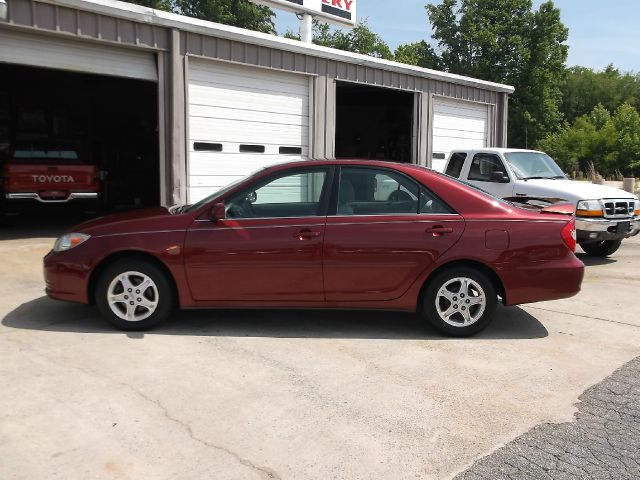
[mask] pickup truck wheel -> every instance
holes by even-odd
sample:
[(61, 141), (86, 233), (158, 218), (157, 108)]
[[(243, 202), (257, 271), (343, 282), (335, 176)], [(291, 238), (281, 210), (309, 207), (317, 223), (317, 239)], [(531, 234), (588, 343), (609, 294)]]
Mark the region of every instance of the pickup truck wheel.
[(436, 329), (450, 336), (463, 337), (475, 334), (488, 326), (497, 305), (497, 296), (495, 288), (491, 281), (477, 269), (461, 267), (443, 271), (427, 281), (426, 289), (423, 298), (423, 311), (429, 321)]
[(580, 243), (582, 250), (588, 255), (596, 257), (605, 257), (610, 255), (616, 252), (619, 248), (623, 240), (619, 239), (620, 240), (606, 240), (598, 242), (590, 243)]
[(122, 259), (108, 266), (101, 274), (96, 285), (95, 296), (97, 307), (107, 320), (120, 329), (130, 331), (148, 329), (169, 317), (173, 309), (175, 302), (172, 286), (165, 273), (152, 263), (143, 260), (133, 259)]

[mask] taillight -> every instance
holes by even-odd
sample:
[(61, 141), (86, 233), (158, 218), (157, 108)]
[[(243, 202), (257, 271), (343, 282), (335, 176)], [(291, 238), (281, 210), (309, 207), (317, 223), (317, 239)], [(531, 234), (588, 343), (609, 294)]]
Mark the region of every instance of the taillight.
[(572, 252), (575, 252), (577, 243), (576, 236), (575, 222), (575, 218), (571, 217), (570, 221), (564, 226), (561, 232), (561, 236), (563, 241)]

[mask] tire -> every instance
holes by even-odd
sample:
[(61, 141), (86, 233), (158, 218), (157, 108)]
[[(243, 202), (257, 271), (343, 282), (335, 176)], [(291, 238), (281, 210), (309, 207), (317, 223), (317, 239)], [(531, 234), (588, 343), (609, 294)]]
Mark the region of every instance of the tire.
[(622, 239), (617, 240), (606, 240), (598, 242), (590, 243), (581, 243), (580, 245), (582, 249), (587, 255), (597, 257), (605, 257), (611, 255), (617, 251), (621, 245)]
[[(106, 319), (119, 329), (129, 331), (146, 330), (169, 318), (175, 306), (175, 297), (173, 288), (169, 278), (162, 270), (152, 263), (141, 259), (130, 258), (119, 260), (108, 266), (100, 275), (96, 284), (95, 295), (96, 304), (99, 310)], [(111, 300), (110, 296), (118, 301)], [(141, 289), (135, 288), (142, 285)]]
[(426, 282), (423, 298), (423, 312), (429, 322), (438, 330), (450, 336), (459, 337), (466, 337), (477, 333), (487, 327), (491, 321), (497, 305), (497, 295), (495, 287), (488, 277), (476, 269), (464, 267), (455, 267), (441, 272)]

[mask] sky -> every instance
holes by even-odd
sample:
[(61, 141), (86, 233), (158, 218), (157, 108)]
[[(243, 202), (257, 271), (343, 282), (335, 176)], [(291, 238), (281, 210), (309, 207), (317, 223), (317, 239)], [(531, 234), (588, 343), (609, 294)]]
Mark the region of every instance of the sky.
[[(569, 29), (569, 44), (568, 66), (579, 65), (599, 70), (611, 63), (620, 70), (640, 72), (640, 0), (555, 0), (555, 4), (561, 11), (561, 19)], [(430, 39), (431, 32), (424, 6), (428, 0), (358, 0), (358, 20), (368, 18), (369, 26), (385, 40), (393, 50), (400, 44)], [(281, 35), (288, 29), (298, 32), (298, 21), (293, 14), (277, 11), (276, 28)], [(543, 0), (533, 0), (534, 9), (541, 4)]]

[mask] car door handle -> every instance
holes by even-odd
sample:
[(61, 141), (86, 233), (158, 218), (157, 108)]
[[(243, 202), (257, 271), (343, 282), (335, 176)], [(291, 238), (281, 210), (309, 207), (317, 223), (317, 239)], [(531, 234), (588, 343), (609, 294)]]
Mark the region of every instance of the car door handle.
[(319, 237), (321, 234), (321, 232), (312, 230), (306, 230), (306, 229), (300, 231), (293, 235), (294, 237), (299, 239), (302, 240), (308, 240), (310, 239)]
[(448, 227), (444, 227), (440, 225), (437, 225), (427, 229), (427, 232), (432, 234), (434, 236), (439, 236), (443, 234), (453, 233), (453, 228)]

